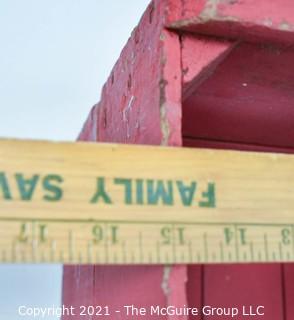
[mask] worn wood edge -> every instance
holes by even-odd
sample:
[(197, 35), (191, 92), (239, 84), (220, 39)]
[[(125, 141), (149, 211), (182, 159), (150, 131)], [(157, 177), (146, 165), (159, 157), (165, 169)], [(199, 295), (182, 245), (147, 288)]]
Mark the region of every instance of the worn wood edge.
[[(218, 65), (224, 61), (228, 57), (231, 52), (238, 44), (238, 42), (234, 42), (221, 40), (218, 40), (214, 38), (206, 38), (198, 36), (196, 37), (192, 34), (185, 34), (181, 36), (182, 54), (183, 82), (182, 97), (182, 101), (185, 101), (186, 98), (196, 90), (198, 86), (199, 86), (211, 76), (212, 76)], [(195, 67), (193, 71), (193, 63), (198, 63), (197, 58), (198, 51), (200, 51), (202, 56), (206, 56), (207, 60), (196, 68)], [(194, 55), (192, 51), (189, 56), (189, 50), (193, 49), (196, 53)], [(187, 72), (190, 72), (188, 80), (186, 76)], [(201, 43), (205, 45), (205, 47), (201, 47)], [(199, 46), (199, 50), (197, 50), (197, 46)], [(207, 51), (207, 54), (204, 52)]]
[[(215, 36), (239, 40), (244, 40), (250, 42), (258, 42), (282, 44), (294, 44), (294, 17), (289, 18), (290, 13), (287, 14), (288, 18), (281, 16), (278, 23), (277, 18), (266, 15), (266, 10), (263, 5), (264, 16), (248, 18), (244, 13), (251, 10), (250, 3), (243, 1), (242, 3), (238, 0), (230, 2), (222, 0), (206, 0), (193, 5), (191, 0), (186, 3), (182, 3), (181, 7), (177, 7), (177, 13), (172, 12), (171, 10), (167, 12), (166, 23), (166, 27), (177, 30), (179, 32), (187, 31), (205, 35)], [(233, 10), (236, 5), (243, 6), (241, 10)], [(173, 0), (170, 0), (170, 5), (173, 9)], [(270, 1), (267, 6), (270, 7)], [(287, 4), (291, 3), (287, 0)]]

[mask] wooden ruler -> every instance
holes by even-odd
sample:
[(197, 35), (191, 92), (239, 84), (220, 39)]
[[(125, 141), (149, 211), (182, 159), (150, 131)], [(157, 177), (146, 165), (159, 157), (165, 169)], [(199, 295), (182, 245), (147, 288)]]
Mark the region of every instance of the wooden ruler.
[(255, 262), (294, 261), (294, 156), (289, 155), (178, 148), (82, 143), (59, 143), (7, 140), (0, 140), (0, 262), (5, 263), (76, 263), (115, 264), (155, 264)]

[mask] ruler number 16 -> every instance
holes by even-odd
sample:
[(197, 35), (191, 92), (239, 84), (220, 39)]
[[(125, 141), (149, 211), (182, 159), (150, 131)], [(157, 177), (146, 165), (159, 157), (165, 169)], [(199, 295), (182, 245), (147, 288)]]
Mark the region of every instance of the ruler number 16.
[(113, 226), (106, 227), (101, 225), (96, 225), (92, 227), (93, 243), (95, 244), (99, 244), (102, 242), (108, 242), (108, 243), (113, 245), (118, 243), (118, 226), (113, 225)]

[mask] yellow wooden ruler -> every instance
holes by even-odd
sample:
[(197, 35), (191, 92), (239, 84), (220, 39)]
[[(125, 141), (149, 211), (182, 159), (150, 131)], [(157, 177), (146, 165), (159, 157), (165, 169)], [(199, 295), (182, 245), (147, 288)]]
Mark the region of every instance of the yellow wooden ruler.
[(177, 148), (83, 143), (58, 143), (6, 140), (0, 140), (0, 262), (5, 263), (39, 262), (50, 263), (139, 264), (211, 263), (294, 261), (294, 156), (289, 155)]

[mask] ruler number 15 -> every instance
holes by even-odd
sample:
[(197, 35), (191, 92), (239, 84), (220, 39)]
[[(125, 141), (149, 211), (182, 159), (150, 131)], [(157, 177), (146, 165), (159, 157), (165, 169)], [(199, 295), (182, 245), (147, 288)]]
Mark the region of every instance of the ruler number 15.
[(177, 227), (173, 228), (168, 226), (161, 228), (161, 235), (163, 242), (164, 245), (171, 245), (173, 242), (173, 240), (176, 244), (183, 245), (185, 244), (185, 240), (184, 235), (185, 228), (183, 227)]

